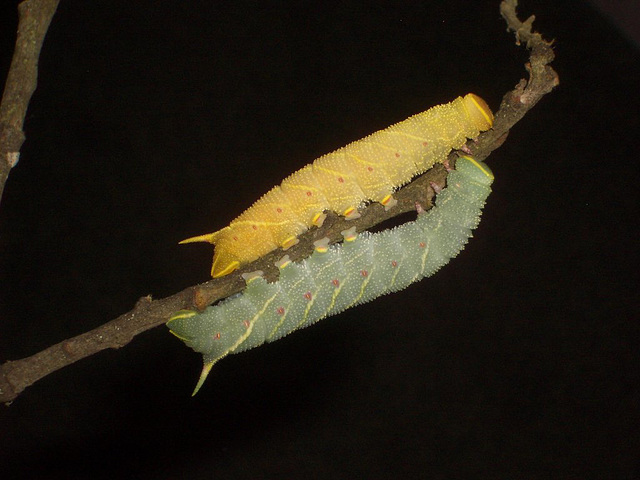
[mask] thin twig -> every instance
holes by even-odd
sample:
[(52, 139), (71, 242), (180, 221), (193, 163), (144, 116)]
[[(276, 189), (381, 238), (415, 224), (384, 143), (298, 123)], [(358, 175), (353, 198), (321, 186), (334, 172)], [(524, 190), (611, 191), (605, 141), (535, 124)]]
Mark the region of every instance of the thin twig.
[(10, 171), (17, 163), (19, 159), (20, 149), (25, 139), (23, 128), (27, 109), (32, 95), (36, 88), (37, 82), (37, 68), (40, 52), (44, 39), (52, 18), (58, 6), (59, 0), (25, 0), (18, 5), (19, 21), (15, 48), (0, 106), (0, 200)]
[[(107, 348), (119, 348), (125, 345), (137, 334), (165, 323), (173, 312), (183, 308), (198, 309), (242, 290), (245, 284), (241, 277), (241, 273), (263, 269), (268, 280), (276, 280), (277, 270), (272, 263), (283, 255), (282, 250), (276, 250), (230, 275), (188, 288), (170, 297), (158, 300), (147, 297), (140, 300), (133, 310), (98, 328), (50, 347), (35, 355), (20, 360), (7, 362), (0, 367), (0, 401), (11, 402), (29, 385), (58, 369)], [(532, 18), (522, 23), (516, 15), (517, 0), (504, 0), (501, 5), (501, 12), (510, 30), (516, 32), (516, 44), (524, 40), (531, 52), (527, 68), (530, 78), (521, 80), (514, 90), (504, 95), (493, 129), (480, 135), (476, 142), (469, 142), (468, 147), (475, 157), (482, 160), (503, 143), (510, 128), (547, 93), (558, 84), (558, 76), (548, 64), (554, 59), (551, 44), (543, 40), (541, 36), (531, 30)], [(294, 261), (308, 256), (313, 250), (313, 240), (327, 236), (333, 241), (341, 239), (340, 231), (355, 225), (358, 231), (365, 230), (387, 219), (415, 209), (416, 200), (430, 208), (433, 192), (429, 182), (444, 186), (447, 171), (440, 164), (394, 194), (398, 201), (398, 205), (386, 212), (380, 204), (370, 204), (360, 212), (362, 217), (352, 221), (330, 214), (321, 228), (310, 230), (300, 237), (300, 243), (286, 252)], [(451, 162), (455, 162), (456, 155), (452, 153), (450, 157)]]

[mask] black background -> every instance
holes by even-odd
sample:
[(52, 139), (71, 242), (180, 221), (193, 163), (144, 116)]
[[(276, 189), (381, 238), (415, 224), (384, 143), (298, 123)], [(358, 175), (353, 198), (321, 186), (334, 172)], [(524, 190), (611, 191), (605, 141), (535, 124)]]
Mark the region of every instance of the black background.
[[(200, 358), (161, 327), (146, 333), (119, 351), (106, 351), (53, 374), (26, 390), (10, 407), (0, 409), (0, 477), (5, 478), (235, 478), (515, 478), (519, 479), (640, 478), (640, 331), (638, 323), (638, 199), (637, 136), (640, 132), (640, 53), (611, 23), (582, 1), (529, 1), (519, 7), (523, 17), (535, 12), (537, 29), (554, 39), (561, 85), (515, 127), (504, 146), (487, 159), (497, 178), (479, 230), (463, 254), (435, 276), (402, 292), (346, 312), (268, 346), (222, 360), (196, 398), (189, 398), (200, 368)], [(179, 240), (224, 226), (284, 176), (326, 152), (432, 106), (473, 90), (494, 108), (525, 73), (526, 53), (505, 30), (496, 1), (400, 2), (302, 2), (274, 5), (234, 2), (61, 1), (41, 54), (39, 86), (29, 109), (20, 164), (11, 173), (0, 207), (0, 361), (25, 357), (63, 339), (87, 331), (131, 309), (138, 297), (148, 294), (161, 298), (208, 278), (211, 246), (177, 246)], [(10, 5), (0, 10), (0, 77), (6, 77), (17, 19)]]

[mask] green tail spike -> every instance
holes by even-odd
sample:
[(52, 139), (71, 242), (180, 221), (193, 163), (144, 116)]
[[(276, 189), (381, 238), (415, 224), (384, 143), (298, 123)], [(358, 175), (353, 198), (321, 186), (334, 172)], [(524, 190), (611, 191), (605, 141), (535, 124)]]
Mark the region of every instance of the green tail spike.
[(197, 384), (191, 396), (195, 396), (201, 388), (210, 372), (214, 362), (208, 362), (210, 363), (205, 363)]

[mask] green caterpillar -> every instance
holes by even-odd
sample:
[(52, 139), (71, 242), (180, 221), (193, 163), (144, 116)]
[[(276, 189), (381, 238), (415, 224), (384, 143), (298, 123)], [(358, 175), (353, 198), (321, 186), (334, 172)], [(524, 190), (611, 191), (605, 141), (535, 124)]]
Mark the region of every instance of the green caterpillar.
[(167, 324), (171, 332), (204, 357), (204, 367), (193, 394), (197, 393), (215, 363), (230, 353), (237, 353), (278, 339), (298, 329), (359, 304), (368, 302), (382, 295), (400, 290), (421, 279), (432, 275), (461, 251), (480, 221), (481, 210), (491, 190), (494, 175), (485, 164), (468, 157), (462, 157), (457, 160), (456, 170), (449, 173), (446, 187), (437, 196), (435, 205), (430, 211), (419, 213), (417, 219), (390, 230), (374, 234), (367, 232), (355, 235), (355, 228), (343, 232), (344, 243), (328, 247), (328, 238), (316, 242), (316, 250), (309, 258), (298, 263), (291, 263), (286, 256), (279, 262), (280, 276), (277, 282), (269, 283), (258, 274), (249, 278), (246, 290), (200, 312), (183, 310), (173, 315)]

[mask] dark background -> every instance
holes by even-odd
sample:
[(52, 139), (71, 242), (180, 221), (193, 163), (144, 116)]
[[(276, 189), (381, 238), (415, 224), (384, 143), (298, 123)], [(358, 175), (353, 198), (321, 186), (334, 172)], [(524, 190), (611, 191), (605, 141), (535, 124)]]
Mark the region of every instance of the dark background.
[[(640, 374), (637, 255), (638, 185), (637, 136), (640, 132), (640, 56), (631, 30), (625, 34), (584, 1), (521, 1), (521, 17), (536, 13), (536, 28), (555, 42), (561, 85), (515, 127), (504, 146), (487, 159), (497, 178), (480, 227), (464, 253), (438, 274), (402, 292), (352, 310), (267, 346), (226, 359), (216, 366), (198, 397), (189, 398), (201, 366), (199, 357), (161, 327), (139, 336), (123, 350), (103, 352), (47, 377), (25, 391), (9, 408), (0, 408), (0, 476), (4, 478), (188, 478), (192, 479), (345, 478), (640, 479)], [(11, 173), (0, 208), (0, 361), (22, 358), (127, 312), (143, 294), (161, 298), (209, 277), (211, 246), (177, 246), (180, 239), (221, 228), (286, 175), (326, 152), (425, 109), (473, 90), (494, 108), (525, 73), (526, 53), (505, 30), (496, 1), (400, 2), (290, 2), (276, 7), (243, 2), (62, 1), (44, 44), (38, 88), (29, 109), (20, 164)], [(0, 77), (6, 78), (17, 19), (11, 5), (0, 9)]]

